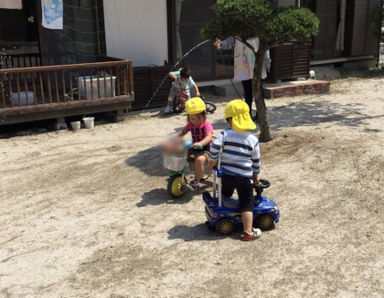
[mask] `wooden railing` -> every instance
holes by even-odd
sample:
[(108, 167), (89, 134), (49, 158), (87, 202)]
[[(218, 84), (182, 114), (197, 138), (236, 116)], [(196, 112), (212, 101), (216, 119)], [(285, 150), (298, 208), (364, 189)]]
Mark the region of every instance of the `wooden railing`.
[(61, 104), (74, 103), (99, 99), (124, 98), (133, 94), (133, 75), (132, 62), (128, 60), (77, 64), (33, 67), (0, 69), (0, 109), (14, 108), (50, 104)]
[(42, 66), (40, 54), (13, 54), (11, 55), (7, 55), (1, 56), (0, 70), (1, 69), (14, 68), (29, 67)]

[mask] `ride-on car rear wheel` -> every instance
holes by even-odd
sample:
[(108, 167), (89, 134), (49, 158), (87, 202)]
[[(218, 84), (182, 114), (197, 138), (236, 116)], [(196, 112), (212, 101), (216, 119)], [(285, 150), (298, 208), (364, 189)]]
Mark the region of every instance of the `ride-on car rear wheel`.
[(227, 235), (231, 233), (235, 230), (235, 224), (232, 220), (228, 219), (220, 219), (215, 225), (217, 232), (223, 235)]
[(180, 175), (174, 175), (170, 177), (168, 183), (167, 187), (167, 191), (175, 198), (179, 198), (180, 197), (185, 193), (184, 188), (186, 187), (187, 183), (185, 176), (183, 182), (181, 173)]
[(259, 228), (264, 231), (273, 229), (275, 227), (274, 225), (274, 221), (273, 217), (269, 214), (263, 214), (259, 216), (254, 220), (254, 227)]

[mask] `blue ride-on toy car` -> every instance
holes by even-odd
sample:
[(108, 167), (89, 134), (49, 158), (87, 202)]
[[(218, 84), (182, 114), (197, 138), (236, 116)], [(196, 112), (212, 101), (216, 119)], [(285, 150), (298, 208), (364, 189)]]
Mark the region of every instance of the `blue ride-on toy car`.
[[(221, 179), (222, 173), (220, 169), (214, 169), (213, 174), (213, 198), (209, 192), (203, 192), (202, 196), (205, 203), (205, 212), (207, 219), (207, 224), (210, 229), (215, 230), (220, 234), (227, 235), (231, 233), (236, 229), (242, 227), (241, 213), (239, 207), (239, 203), (238, 198), (232, 197), (230, 198), (222, 197), (221, 192)], [(254, 227), (259, 228), (264, 231), (273, 229), (275, 225), (273, 225), (279, 221), (280, 212), (276, 203), (269, 199), (268, 197), (262, 196), (263, 189), (269, 187), (270, 183), (265, 180), (260, 180), (260, 184), (254, 186), (257, 195), (254, 198), (254, 210), (253, 208)], [(218, 182), (216, 185), (216, 179)], [(216, 197), (216, 191), (218, 194)]]

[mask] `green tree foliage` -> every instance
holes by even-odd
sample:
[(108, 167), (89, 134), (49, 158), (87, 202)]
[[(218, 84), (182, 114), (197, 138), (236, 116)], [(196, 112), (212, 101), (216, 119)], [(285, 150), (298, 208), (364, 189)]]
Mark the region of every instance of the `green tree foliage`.
[[(256, 57), (256, 62), (254, 72), (254, 97), (259, 117), (261, 133), (259, 137), (261, 141), (267, 141), (271, 140), (271, 135), (264, 101), (261, 97), (261, 75), (265, 51), (282, 44), (286, 42), (297, 41), (306, 41), (318, 34), (319, 21), (315, 14), (305, 8), (290, 7), (278, 8), (274, 0), (217, 0), (215, 7), (216, 17), (209, 22), (201, 31), (202, 37), (213, 40), (233, 37), (247, 45), (254, 53)], [(247, 41), (247, 39), (259, 37), (260, 45), (258, 52)]]

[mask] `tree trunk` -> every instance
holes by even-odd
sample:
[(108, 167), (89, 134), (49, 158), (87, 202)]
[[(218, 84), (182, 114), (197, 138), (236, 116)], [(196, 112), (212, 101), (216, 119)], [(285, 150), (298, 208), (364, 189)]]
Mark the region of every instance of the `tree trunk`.
[(255, 54), (256, 58), (256, 62), (254, 67), (253, 90), (253, 94), (258, 115), (260, 129), (259, 142), (267, 142), (273, 139), (272, 138), (270, 128), (267, 115), (267, 110), (264, 99), (262, 96), (262, 90), (261, 81), (262, 71), (264, 63), (264, 57), (266, 49), (259, 48), (258, 52)]

